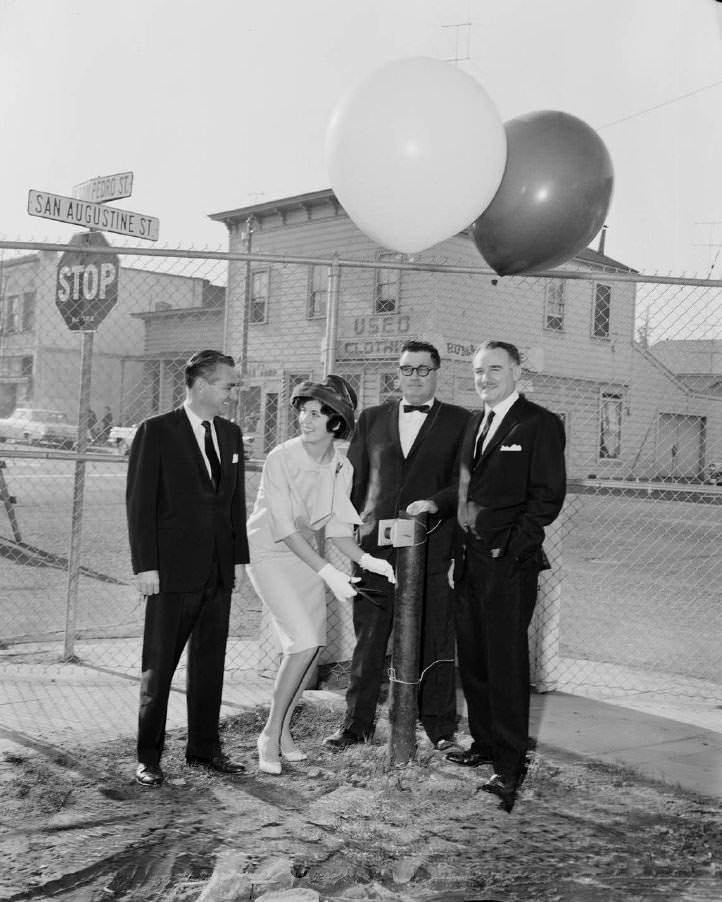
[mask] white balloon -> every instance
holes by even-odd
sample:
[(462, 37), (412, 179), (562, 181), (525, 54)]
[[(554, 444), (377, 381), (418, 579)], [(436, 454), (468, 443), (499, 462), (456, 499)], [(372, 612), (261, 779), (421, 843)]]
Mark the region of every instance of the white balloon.
[(417, 253), (468, 227), (489, 205), (502, 179), (506, 158), (506, 135), (500, 115), (483, 87), (473, 78), (447, 62), (421, 57), (394, 61), (372, 73), (340, 100), (330, 119), (326, 136), (326, 162), (331, 185), (349, 216), (364, 233), (383, 247), (405, 253)]

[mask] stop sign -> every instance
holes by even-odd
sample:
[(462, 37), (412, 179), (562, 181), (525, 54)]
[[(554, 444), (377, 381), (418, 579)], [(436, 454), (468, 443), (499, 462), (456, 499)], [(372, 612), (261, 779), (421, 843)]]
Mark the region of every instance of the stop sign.
[(66, 251), (61, 256), (57, 268), (56, 291), (56, 305), (68, 328), (75, 331), (95, 331), (117, 302), (119, 263), (117, 254), (98, 254), (81, 248), (108, 247), (109, 243), (101, 232), (93, 231), (74, 235), (68, 244), (79, 247), (78, 251)]

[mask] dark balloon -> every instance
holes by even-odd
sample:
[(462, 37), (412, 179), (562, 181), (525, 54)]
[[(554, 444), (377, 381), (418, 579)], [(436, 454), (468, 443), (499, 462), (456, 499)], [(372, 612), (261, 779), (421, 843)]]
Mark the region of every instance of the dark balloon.
[(555, 111), (538, 111), (508, 121), (505, 125), (507, 140), (507, 161), (502, 181), (491, 203), (472, 225), (471, 230), (476, 246), (488, 264), (500, 275), (527, 274), (550, 269), (570, 259), (588, 245), (604, 224), (612, 194), (613, 182), (613, 166), (608, 150), (596, 132), (583, 121), (567, 113)]

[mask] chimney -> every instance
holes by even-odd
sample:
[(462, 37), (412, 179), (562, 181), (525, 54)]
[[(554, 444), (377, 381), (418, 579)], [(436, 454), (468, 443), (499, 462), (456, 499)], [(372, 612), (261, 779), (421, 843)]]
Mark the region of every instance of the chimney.
[(605, 240), (607, 228), (606, 223), (601, 229), (597, 251), (601, 255), (605, 255)]

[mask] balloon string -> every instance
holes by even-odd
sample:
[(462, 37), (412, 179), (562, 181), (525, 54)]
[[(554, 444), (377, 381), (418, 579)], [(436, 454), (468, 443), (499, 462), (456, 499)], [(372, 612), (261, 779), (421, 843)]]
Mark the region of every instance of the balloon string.
[(388, 669), (389, 682), (405, 685), (420, 685), (424, 677), (429, 670), (436, 665), (442, 663), (450, 663), (455, 664), (455, 659), (438, 659), (429, 664), (421, 673), (418, 680), (414, 681), (405, 681), (397, 678), (395, 669), (392, 665)]

